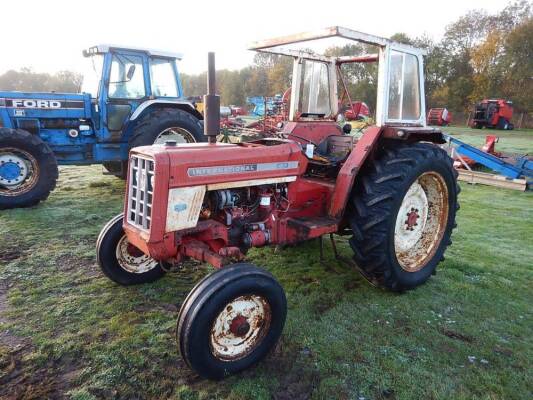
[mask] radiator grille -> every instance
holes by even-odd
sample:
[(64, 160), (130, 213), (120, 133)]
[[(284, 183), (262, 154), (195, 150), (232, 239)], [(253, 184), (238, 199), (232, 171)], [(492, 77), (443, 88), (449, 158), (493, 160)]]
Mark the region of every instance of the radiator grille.
[(153, 194), (154, 161), (150, 159), (141, 157), (136, 155), (132, 155), (130, 161), (128, 200), (128, 222), (131, 224), (144, 230), (150, 230)]

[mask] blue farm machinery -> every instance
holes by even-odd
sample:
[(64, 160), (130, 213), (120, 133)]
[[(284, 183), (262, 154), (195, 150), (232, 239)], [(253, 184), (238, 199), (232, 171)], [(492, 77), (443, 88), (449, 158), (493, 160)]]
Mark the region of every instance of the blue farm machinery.
[(85, 78), (81, 94), (0, 92), (0, 209), (31, 206), (46, 198), (55, 187), (58, 176), (58, 165), (76, 165), (103, 164), (109, 173), (121, 177), (125, 177), (129, 149), (136, 146), (149, 145), (171, 139), (180, 142), (204, 141), (202, 116), (191, 102), (184, 100), (176, 61), (182, 58), (180, 54), (148, 49), (130, 48), (106, 45), (97, 45), (83, 52), (89, 67)]

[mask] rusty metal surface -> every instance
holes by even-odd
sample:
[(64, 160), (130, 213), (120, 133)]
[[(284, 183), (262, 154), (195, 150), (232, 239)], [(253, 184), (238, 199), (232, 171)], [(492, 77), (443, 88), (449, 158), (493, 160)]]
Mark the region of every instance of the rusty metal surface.
[(256, 349), (269, 331), (272, 317), (270, 305), (266, 299), (259, 295), (252, 294), (252, 295), (241, 296), (233, 300), (225, 306), (214, 321), (211, 329), (210, 338), (210, 348), (213, 355), (218, 359), (222, 361), (233, 361), (244, 358)]
[(357, 174), (368, 156), (375, 146), (382, 132), (380, 127), (373, 126), (367, 129), (361, 138), (357, 143), (340, 170), (335, 184), (335, 188), (328, 212), (329, 216), (336, 219), (341, 218), (344, 212), (348, 198), (352, 190), (353, 184)]
[(363, 43), (376, 46), (383, 47), (388, 45), (392, 45), (396, 48), (406, 50), (415, 54), (427, 54), (426, 50), (394, 41), (389, 39), (369, 34), (338, 26), (334, 26), (313, 31), (310, 31), (289, 35), (263, 40), (253, 42), (248, 46), (249, 50), (262, 51), (276, 53), (276, 47), (281, 46), (329, 38), (334, 37), (338, 37)]
[(383, 138), (410, 141), (429, 141), (435, 143), (442, 144), (446, 142), (446, 141), (441, 130), (437, 128), (405, 126), (385, 126), (383, 134)]
[(448, 189), (443, 177), (438, 173), (431, 171), (423, 174), (412, 184), (405, 196), (399, 209), (396, 222), (394, 242), (396, 257), (402, 269), (408, 272), (415, 272), (421, 270), (433, 256), (438, 248), (446, 229), (449, 212)]

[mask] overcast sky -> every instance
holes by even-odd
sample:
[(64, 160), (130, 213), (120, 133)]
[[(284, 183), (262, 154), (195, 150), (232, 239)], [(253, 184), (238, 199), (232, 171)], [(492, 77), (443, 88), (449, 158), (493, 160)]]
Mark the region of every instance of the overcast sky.
[(4, 34), (1, 45), (0, 72), (29, 66), (38, 72), (54, 72), (60, 70), (83, 71), (83, 60), (81, 50), (97, 43), (108, 43), (153, 48), (184, 53), (181, 70), (188, 73), (197, 73), (206, 69), (206, 53), (214, 50), (217, 54), (217, 68), (238, 69), (248, 64), (254, 54), (245, 50), (250, 41), (336, 25), (344, 26), (359, 31), (387, 37), (397, 32), (404, 32), (413, 37), (426, 33), (436, 39), (442, 37), (445, 27), (469, 10), (483, 8), (492, 13), (505, 7), (507, 0), (450, 0), (443, 2), (416, 0), (389, 1), (381, 0), (360, 1), (330, 0), (291, 0), (204, 1), (122, 0), (58, 1), (27, 0), (2, 2), (2, 30)]

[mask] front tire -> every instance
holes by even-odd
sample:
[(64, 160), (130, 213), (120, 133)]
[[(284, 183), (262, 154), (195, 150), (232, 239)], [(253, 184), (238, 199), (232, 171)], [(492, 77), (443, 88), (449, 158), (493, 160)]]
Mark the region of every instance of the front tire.
[(264, 358), (279, 339), (283, 329), (287, 310), (286, 298), (283, 289), (270, 273), (247, 263), (238, 263), (223, 268), (209, 275), (197, 284), (189, 294), (182, 306), (178, 318), (177, 339), (181, 355), (187, 364), (202, 377), (210, 379), (219, 379), (246, 369)]
[(401, 291), (414, 288), (422, 284), (433, 274), (447, 247), (451, 243), (450, 236), (455, 225), (455, 215), (458, 208), (457, 197), (459, 190), (456, 180), (457, 173), (453, 167), (453, 161), (444, 150), (434, 145), (425, 143), (414, 143), (408, 145), (400, 144), (393, 148), (386, 148), (381, 157), (373, 161), (362, 174), (356, 185), (348, 215), (353, 233), (350, 243), (354, 253), (354, 259), (364, 276), (374, 284), (395, 291)]
[(0, 128), (0, 209), (6, 209), (32, 206), (47, 198), (56, 185), (58, 174), (57, 160), (49, 146), (38, 136), (21, 129)]
[(162, 277), (165, 272), (160, 263), (141, 252), (138, 248), (129, 243), (123, 229), (123, 214), (119, 214), (108, 222), (104, 227), (100, 233), (97, 242), (97, 261), (103, 273), (112, 280), (124, 286), (152, 282)]

